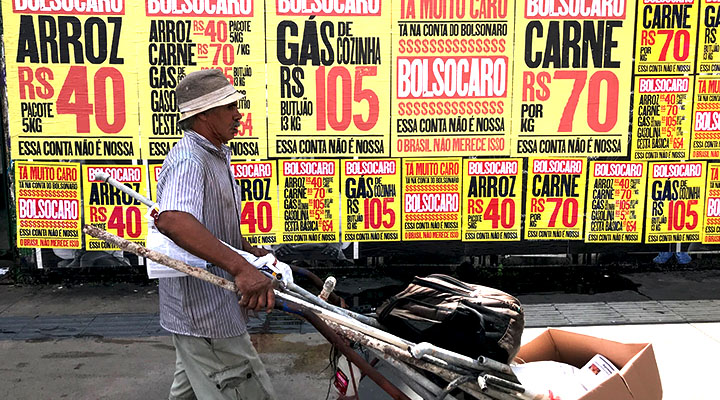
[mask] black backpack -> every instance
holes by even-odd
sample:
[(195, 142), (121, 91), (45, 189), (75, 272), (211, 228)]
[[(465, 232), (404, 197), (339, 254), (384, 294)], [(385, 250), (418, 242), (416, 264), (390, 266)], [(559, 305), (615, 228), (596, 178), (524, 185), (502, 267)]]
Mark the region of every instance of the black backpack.
[(524, 317), (522, 307), (516, 298), (499, 290), (479, 285), (465, 283), (449, 276), (438, 274), (434, 274), (426, 277), (415, 277), (406, 289), (384, 302), (377, 310), (378, 320), (389, 332), (413, 342), (429, 342), (437, 346), (474, 358), (484, 356), (503, 363), (509, 363), (519, 350), (524, 323)]

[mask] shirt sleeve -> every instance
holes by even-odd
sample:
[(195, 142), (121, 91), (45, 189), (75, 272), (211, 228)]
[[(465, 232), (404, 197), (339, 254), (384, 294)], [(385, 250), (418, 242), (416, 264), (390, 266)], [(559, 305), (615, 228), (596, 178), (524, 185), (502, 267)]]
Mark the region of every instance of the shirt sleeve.
[(202, 166), (198, 161), (191, 158), (183, 158), (166, 167), (164, 164), (158, 180), (158, 201), (160, 212), (167, 211), (179, 211), (186, 212), (194, 216), (198, 221), (203, 222), (204, 182), (204, 170)]

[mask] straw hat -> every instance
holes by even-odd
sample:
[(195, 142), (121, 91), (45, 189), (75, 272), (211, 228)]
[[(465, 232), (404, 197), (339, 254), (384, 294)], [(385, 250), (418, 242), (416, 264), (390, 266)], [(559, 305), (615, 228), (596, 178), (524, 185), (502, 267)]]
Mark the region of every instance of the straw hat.
[(192, 72), (180, 81), (176, 89), (176, 98), (181, 115), (179, 121), (182, 121), (195, 115), (210, 109), (235, 102), (245, 96), (237, 91), (230, 83), (225, 75), (218, 69), (208, 69)]

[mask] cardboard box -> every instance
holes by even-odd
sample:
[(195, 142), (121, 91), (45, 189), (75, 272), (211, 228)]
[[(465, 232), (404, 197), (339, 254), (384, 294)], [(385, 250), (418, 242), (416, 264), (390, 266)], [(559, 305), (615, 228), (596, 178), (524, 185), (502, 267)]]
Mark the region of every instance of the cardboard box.
[(516, 362), (549, 361), (558, 361), (581, 368), (596, 354), (601, 354), (613, 363), (620, 371), (614, 374), (603, 383), (580, 398), (582, 400), (662, 400), (662, 388), (659, 374), (652, 345), (648, 343), (634, 344), (626, 344), (556, 329), (548, 329), (538, 337), (521, 347), (516, 357)]

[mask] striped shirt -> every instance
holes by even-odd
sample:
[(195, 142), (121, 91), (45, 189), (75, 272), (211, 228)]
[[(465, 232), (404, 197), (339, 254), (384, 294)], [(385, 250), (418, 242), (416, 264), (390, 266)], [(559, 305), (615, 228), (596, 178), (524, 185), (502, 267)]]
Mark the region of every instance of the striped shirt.
[[(161, 211), (173, 210), (190, 213), (216, 237), (237, 248), (242, 248), (241, 236), (239, 223), (240, 197), (230, 170), (230, 148), (224, 144), (219, 149), (202, 136), (193, 131), (185, 131), (182, 139), (172, 148), (164, 162), (158, 179), (157, 190), (158, 203)], [(247, 312), (238, 305), (238, 298), (236, 294), (193, 277), (159, 278), (159, 299), (160, 323), (163, 328), (173, 333), (197, 337), (222, 338), (238, 336), (246, 332)], [(232, 275), (216, 266), (208, 265), (209, 271), (233, 282)]]

